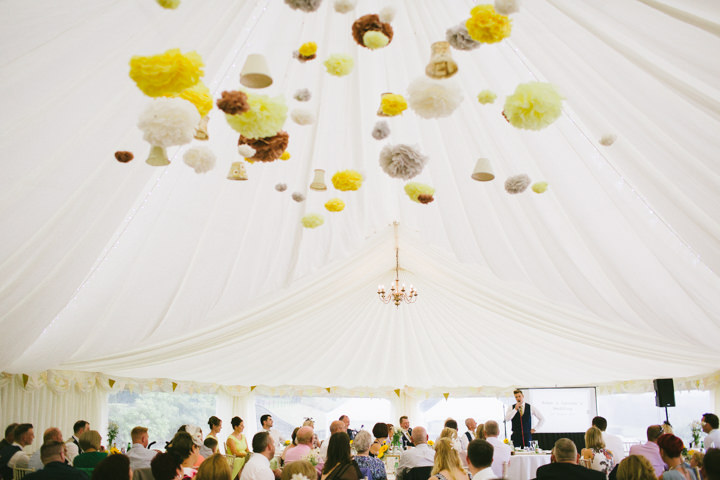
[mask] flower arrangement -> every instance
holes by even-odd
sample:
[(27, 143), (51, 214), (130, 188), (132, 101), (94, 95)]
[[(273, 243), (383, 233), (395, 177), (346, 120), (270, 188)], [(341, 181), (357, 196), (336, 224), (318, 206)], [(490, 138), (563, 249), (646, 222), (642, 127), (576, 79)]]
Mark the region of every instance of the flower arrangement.
[(339, 212), (345, 209), (345, 204), (343, 200), (339, 198), (334, 198), (325, 203), (325, 207), (328, 211), (333, 212)]
[(284, 445), (286, 446), (290, 445), (291, 441), (292, 440), (285, 440)]
[[(319, 448), (314, 448), (316, 449), (312, 449), (309, 453), (302, 457), (302, 460), (305, 460), (310, 462), (313, 466), (317, 466), (320, 462), (321, 461), (321, 457)], [(311, 227), (309, 228), (313, 228), (315, 227)]]
[(537, 82), (530, 82), (518, 85), (514, 93), (506, 98), (503, 114), (509, 123), (517, 128), (533, 130), (540, 130), (552, 124), (562, 114), (562, 97), (551, 83)]
[(328, 73), (335, 76), (344, 76), (349, 74), (352, 70), (354, 66), (354, 61), (352, 57), (346, 54), (338, 53), (336, 54), (332, 54), (325, 60), (324, 64)]
[(108, 442), (109, 445), (114, 445), (115, 440), (117, 437), (119, 433), (119, 427), (117, 423), (111, 420), (108, 424), (107, 434)]
[[(692, 446), (696, 447), (700, 445), (700, 439), (702, 428), (701, 422), (696, 420), (690, 423), (690, 428), (691, 426)], [(689, 456), (693, 456), (690, 453)]]
[(433, 440), (429, 440), (428, 439), (427, 444), (432, 447), (433, 445), (434, 447), (434, 442)]
[[(324, 223), (324, 218), (322, 215), (311, 213), (302, 217), (301, 221), (302, 225), (306, 228), (316, 228), (320, 226)], [(317, 458), (316, 461), (313, 465), (317, 465)], [(309, 460), (312, 464), (312, 460), (306, 459)], [(293, 196), (294, 200), (296, 198)], [(306, 455), (310, 456), (311, 454)]]
[(475, 40), (482, 43), (496, 43), (501, 41), (509, 36), (511, 32), (511, 22), (508, 17), (497, 13), (492, 5), (477, 5), (470, 12), (471, 18), (466, 21), (465, 25), (470, 36)]
[(435, 192), (435, 190), (432, 186), (416, 182), (409, 182), (405, 185), (404, 189), (406, 193), (411, 200), (415, 202), (424, 204), (429, 203), (434, 200), (433, 196)]
[(478, 94), (477, 98), (479, 103), (484, 104), (490, 104), (494, 102), (496, 100), (497, 96), (493, 91), (485, 89), (487, 90), (483, 90)]
[(245, 137), (251, 139), (267, 137), (271, 137), (277, 134), (282, 128), (287, 116), (287, 108), (283, 96), (272, 97), (265, 95), (247, 93), (248, 101), (250, 109), (244, 113), (236, 115), (232, 115), (226, 114), (226, 119), (232, 128), (240, 133)]
[(401, 433), (399, 430), (394, 432), (393, 437), (391, 443), (394, 446), (401, 446)]
[(389, 93), (385, 93), (381, 95), (381, 109), (383, 114), (389, 116), (394, 116), (399, 115), (408, 108), (407, 102), (402, 95)]
[(130, 61), (130, 76), (136, 83), (139, 89), (148, 96), (157, 97), (176, 94), (196, 84), (204, 74), (203, 69), (204, 65), (202, 59), (198, 53), (193, 51), (183, 54), (178, 48), (168, 50), (162, 54), (147, 57), (139, 56), (133, 56)]
[(386, 444), (383, 444), (380, 448), (377, 458), (380, 459), (382, 459), (384, 455), (385, 455), (389, 448), (390, 447)]
[(115, 454), (121, 454), (122, 452), (118, 449), (116, 445), (113, 444), (108, 450), (108, 454), (112, 455)]
[(334, 174), (331, 179), (333, 185), (337, 190), (344, 191), (356, 191), (361, 187), (363, 180), (362, 174), (354, 170), (345, 170), (343, 171), (339, 171)]

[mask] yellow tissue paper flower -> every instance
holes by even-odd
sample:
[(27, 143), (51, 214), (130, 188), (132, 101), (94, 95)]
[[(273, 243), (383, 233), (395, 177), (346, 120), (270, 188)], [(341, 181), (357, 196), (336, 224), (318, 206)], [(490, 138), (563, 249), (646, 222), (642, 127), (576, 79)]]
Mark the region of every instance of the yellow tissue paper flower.
[(496, 13), (493, 5), (477, 5), (470, 11), (471, 18), (466, 21), (465, 25), (471, 38), (479, 42), (486, 43), (496, 43), (501, 41), (509, 36), (511, 32), (511, 21), (507, 16)]
[(391, 116), (395, 116), (400, 114), (408, 108), (407, 102), (402, 95), (389, 93), (386, 93), (381, 95), (381, 106), (382, 112), (386, 115)]
[(325, 203), (325, 207), (328, 211), (333, 212), (338, 212), (342, 211), (345, 207), (345, 205), (344, 201), (339, 198), (334, 198)]
[(202, 59), (198, 53), (193, 51), (184, 54), (178, 49), (171, 49), (162, 54), (147, 57), (133, 56), (130, 61), (130, 75), (142, 92), (151, 97), (167, 96), (179, 93), (197, 83), (204, 74), (203, 69), (204, 65)]
[(379, 31), (371, 30), (366, 32), (363, 36), (363, 44), (367, 47), (371, 49), (378, 49), (387, 46), (390, 40), (385, 34)]
[(427, 443), (430, 446), (434, 446), (434, 441), (432, 440), (428, 440)]
[(483, 90), (478, 94), (477, 98), (479, 103), (484, 104), (488, 104), (492, 103), (496, 100), (497, 96), (495, 93), (489, 90)]
[(434, 195), (435, 190), (432, 186), (416, 182), (409, 182), (403, 187), (406, 193), (413, 202), (421, 203), (418, 198), (419, 195)]
[(548, 182), (536, 182), (531, 187), (534, 192), (539, 194), (543, 193), (547, 190), (548, 186)]
[(301, 221), (302, 225), (306, 228), (316, 228), (320, 226), (324, 223), (324, 218), (322, 215), (311, 213), (302, 217)]
[(176, 9), (180, 4), (180, 0), (156, 0), (157, 3), (162, 7), (168, 9)]
[(226, 119), (232, 128), (247, 138), (251, 139), (268, 137), (276, 135), (282, 128), (287, 116), (287, 108), (283, 96), (271, 97), (247, 92), (247, 98), (250, 105), (250, 110), (241, 114), (234, 115), (226, 114)]
[(317, 44), (314, 42), (306, 42), (300, 47), (298, 51), (301, 55), (305, 57), (309, 57), (316, 54), (317, 50)]
[(288, 151), (284, 151), (282, 155), (278, 158), (281, 160), (285, 161), (290, 159), (291, 157), (290, 153)]
[(354, 66), (354, 61), (352, 57), (346, 54), (339, 53), (341, 54), (332, 54), (325, 60), (324, 64), (328, 73), (337, 76), (344, 76), (349, 74), (352, 70)]
[(195, 105), (201, 117), (205, 117), (212, 110), (214, 101), (208, 87), (201, 81), (200, 81), (193, 86), (184, 90), (178, 94), (170, 95), (172, 97), (178, 97), (187, 100)]
[(344, 191), (353, 191), (357, 190), (361, 187), (363, 180), (362, 174), (354, 170), (345, 170), (343, 171), (339, 171), (334, 174), (331, 179), (333, 185), (337, 190)]
[(537, 82), (530, 82), (518, 85), (514, 93), (506, 98), (503, 114), (510, 124), (518, 128), (534, 130), (541, 130), (555, 121), (562, 114), (562, 97), (551, 83)]

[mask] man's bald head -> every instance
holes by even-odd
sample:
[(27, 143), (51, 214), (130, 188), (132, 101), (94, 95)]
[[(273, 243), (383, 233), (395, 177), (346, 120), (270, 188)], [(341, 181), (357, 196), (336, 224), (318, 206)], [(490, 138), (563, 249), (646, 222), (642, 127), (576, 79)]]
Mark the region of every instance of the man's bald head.
[(63, 442), (62, 432), (56, 427), (52, 427), (45, 430), (43, 437), (43, 443), (56, 442)]
[(425, 428), (421, 426), (417, 426), (412, 429), (411, 439), (414, 445), (417, 446), (421, 444), (426, 443), (428, 439), (428, 436)]
[(314, 432), (313, 428), (308, 426), (302, 426), (298, 431), (296, 435), (296, 440), (298, 444), (312, 445), (312, 441)]
[(336, 420), (331, 423), (329, 428), (330, 430), (331, 435), (335, 433), (342, 432), (346, 432), (347, 428), (344, 422), (339, 420)]
[(472, 418), (468, 418), (465, 420), (465, 424), (468, 429), (469, 430), (473, 432), (474, 432), (477, 427), (477, 425), (476, 421)]

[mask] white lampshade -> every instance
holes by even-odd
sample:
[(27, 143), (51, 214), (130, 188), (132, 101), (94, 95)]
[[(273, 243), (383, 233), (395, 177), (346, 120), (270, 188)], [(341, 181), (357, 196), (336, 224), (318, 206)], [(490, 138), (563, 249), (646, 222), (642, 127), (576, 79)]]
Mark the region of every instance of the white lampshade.
[(240, 74), (240, 83), (245, 86), (251, 88), (264, 88), (270, 86), (273, 82), (266, 59), (262, 54), (250, 54), (247, 58)]
[(495, 178), (490, 161), (486, 158), (479, 158), (476, 163), (474, 170), (471, 176), (474, 180), (481, 181), (490, 181)]

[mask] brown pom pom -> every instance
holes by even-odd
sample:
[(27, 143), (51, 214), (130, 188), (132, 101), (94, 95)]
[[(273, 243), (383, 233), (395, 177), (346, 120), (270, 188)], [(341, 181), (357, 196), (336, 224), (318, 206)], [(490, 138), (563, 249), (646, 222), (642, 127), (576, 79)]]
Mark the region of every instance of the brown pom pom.
[(426, 204), (430, 203), (434, 201), (434, 199), (433, 195), (424, 194), (420, 194), (419, 196), (418, 194), (418, 201), (423, 204)]
[(218, 99), (216, 103), (219, 109), (228, 114), (234, 115), (246, 112), (251, 108), (248, 102), (246, 93), (239, 91), (222, 91), (222, 98)]
[(115, 155), (116, 160), (122, 163), (126, 163), (131, 161), (134, 157), (133, 153), (126, 151), (116, 151), (114, 155)]
[(363, 40), (364, 34), (369, 31), (379, 31), (389, 38), (388, 44), (392, 41), (393, 35), (393, 27), (388, 23), (381, 22), (377, 14), (368, 14), (357, 19), (352, 26), (352, 35), (358, 45), (365, 47)]
[(255, 155), (250, 159), (265, 162), (271, 162), (279, 158), (287, 148), (289, 141), (289, 137), (288, 133), (284, 131), (280, 131), (276, 135), (269, 137), (253, 139), (248, 139), (240, 134), (238, 145), (247, 144), (256, 150)]

